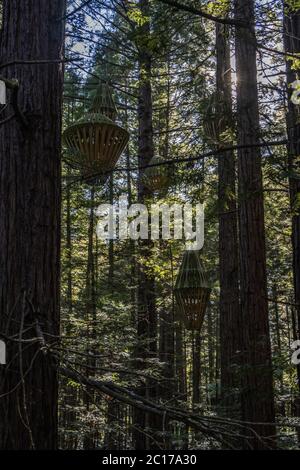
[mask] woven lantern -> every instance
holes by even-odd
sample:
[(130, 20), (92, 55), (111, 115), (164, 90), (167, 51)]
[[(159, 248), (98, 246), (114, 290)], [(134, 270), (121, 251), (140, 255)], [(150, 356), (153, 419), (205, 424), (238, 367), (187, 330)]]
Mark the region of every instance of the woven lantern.
[(175, 296), (178, 306), (178, 312), (187, 329), (193, 330), (196, 329), (200, 330), (201, 329), (209, 299), (211, 290), (206, 280), (204, 271), (200, 260), (199, 251), (187, 250), (184, 254), (183, 258), (176, 281), (174, 290)]
[(208, 116), (210, 117), (206, 117), (206, 119), (203, 125), (204, 130), (205, 138), (210, 145), (218, 145), (219, 141), (218, 136), (219, 138), (218, 125), (216, 119), (212, 116)]
[(142, 177), (143, 184), (150, 190), (153, 192), (161, 192), (167, 190), (169, 186), (170, 180), (170, 173), (168, 165), (163, 164), (155, 166), (150, 166), (152, 165), (165, 162), (163, 158), (158, 156), (156, 156), (151, 159), (148, 167), (146, 168)]
[[(209, 98), (207, 107), (204, 115), (203, 122), (204, 137), (209, 145), (218, 147), (226, 144), (222, 135), (222, 133), (226, 128), (226, 121), (228, 124), (228, 116), (224, 122), (224, 117), (218, 112), (218, 108), (220, 108), (220, 100), (214, 94)], [(231, 115), (231, 110), (228, 110), (228, 115)], [(225, 107), (226, 109), (226, 105), (224, 102)]]
[(63, 141), (69, 153), (69, 159), (68, 163), (72, 166), (81, 170), (83, 177), (87, 179), (99, 177), (102, 182), (106, 181), (108, 177), (108, 172), (114, 168), (122, 152), (128, 143), (129, 135), (127, 131), (114, 122), (117, 112), (112, 96), (111, 91), (107, 84), (100, 84), (97, 90), (90, 109), (83, 117), (66, 129), (63, 135)]
[(204, 135), (207, 142), (211, 145), (217, 146), (222, 143), (220, 139), (220, 134), (222, 127), (223, 121), (223, 117), (218, 115), (215, 105), (211, 104), (207, 109), (204, 119), (203, 123)]
[(107, 83), (99, 83), (93, 102), (92, 108), (98, 110), (98, 112), (107, 117), (113, 121), (115, 121), (117, 116), (117, 109), (113, 99), (111, 90)]

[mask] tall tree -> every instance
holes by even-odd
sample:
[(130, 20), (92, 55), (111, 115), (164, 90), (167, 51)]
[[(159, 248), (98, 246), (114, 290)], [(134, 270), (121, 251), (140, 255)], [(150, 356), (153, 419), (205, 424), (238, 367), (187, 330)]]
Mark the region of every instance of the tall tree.
[(48, 358), (42, 354), (37, 343), (24, 343), (23, 340), (36, 336), (35, 326), (38, 322), (45, 334), (57, 336), (59, 332), (59, 268), (60, 234), (60, 165), (61, 105), (63, 78), (63, 57), (65, 0), (60, 0), (21, 0), (3, 0), (3, 19), (1, 35), (1, 72), (5, 77), (19, 80), (18, 96), (12, 96), (16, 111), (12, 118), (0, 126), (0, 305), (0, 330), (10, 336), (16, 335), (20, 343), (8, 342), (8, 363), (0, 379), (1, 408), (0, 449), (54, 449), (57, 445), (57, 394), (58, 390), (57, 375)]
[(216, 70), (217, 104), (216, 108), (217, 118), (217, 127), (219, 147), (224, 148), (218, 159), (218, 187), (219, 209), (219, 243), (220, 297), (220, 350), (221, 372), (221, 393), (222, 403), (228, 415), (231, 416), (236, 406), (239, 413), (239, 405), (234, 391), (239, 386), (237, 367), (239, 346), (239, 316), (240, 312), (239, 305), (238, 262), (238, 240), (236, 194), (236, 165), (234, 152), (230, 150), (226, 151), (226, 147), (232, 147), (233, 122), (232, 107), (232, 94), (229, 29), (226, 25), (216, 24)]
[[(139, 0), (139, 7), (143, 20), (139, 30), (138, 46), (139, 50), (139, 85), (138, 108), (139, 135), (138, 138), (138, 162), (140, 167), (147, 165), (153, 157), (152, 92), (151, 85), (151, 65), (152, 59), (149, 47), (150, 41), (150, 8), (148, 0)], [(156, 342), (157, 326), (157, 316), (155, 302), (155, 284), (153, 276), (145, 268), (143, 260), (146, 260), (151, 254), (151, 240), (140, 240), (140, 255), (142, 259), (137, 266), (138, 287), (137, 288), (137, 329), (138, 339), (137, 356), (143, 360), (156, 355), (157, 346)], [(139, 203), (145, 203), (146, 198), (152, 194), (144, 184), (142, 178), (143, 170), (141, 170), (138, 179), (138, 199)], [(135, 410), (135, 418), (136, 427), (143, 429), (150, 424), (151, 417), (143, 412)], [(144, 432), (134, 432), (135, 445), (137, 449), (142, 449), (149, 448), (150, 444), (147, 439)], [(147, 383), (147, 390), (148, 396), (155, 394), (155, 389), (152, 384)]]
[(257, 83), (256, 46), (254, 11), (254, 0), (234, 0), (235, 21), (241, 21), (248, 26), (236, 28), (236, 37), (237, 105), (238, 154), (239, 194), (240, 250), (241, 319), (242, 347), (242, 416), (245, 421), (252, 423), (252, 427), (260, 437), (252, 439), (254, 448), (262, 448), (272, 445), (271, 441), (263, 442), (260, 438), (266, 438), (275, 435), (275, 428), (271, 423), (275, 422), (272, 368), (268, 312), (264, 218), (263, 188), (259, 142), (259, 117)]
[[(300, 190), (299, 167), (300, 143), (300, 127), (298, 107), (291, 101), (291, 94), (293, 91), (291, 84), (298, 78), (297, 67), (293, 66), (293, 60), (288, 60), (286, 66), (287, 74), (288, 96), (287, 130), (288, 138), (288, 158), (289, 180), (290, 200), (292, 219), (292, 236), (294, 293), (296, 320), (296, 333), (297, 339), (300, 339)], [(284, 43), (287, 54), (294, 54), (295, 56), (300, 53), (300, 9), (293, 6), (293, 2), (287, 1), (284, 4)], [(297, 367), (297, 377), (299, 390), (298, 395), (294, 401), (295, 415), (300, 417), (300, 363)], [(300, 433), (298, 430), (298, 437), (300, 442)]]
[[(92, 183), (90, 191), (90, 202), (88, 228), (88, 243), (87, 264), (85, 296), (85, 304), (87, 328), (86, 334), (87, 338), (87, 348), (86, 352), (87, 356), (86, 361), (86, 370), (88, 375), (93, 376), (95, 375), (96, 360), (95, 359), (97, 334), (96, 336), (97, 317), (96, 294), (96, 283), (95, 260), (95, 185)], [(94, 449), (96, 445), (96, 438), (97, 438), (95, 430), (93, 428), (88, 430), (84, 437), (84, 449)], [(93, 393), (89, 391), (88, 393), (84, 392), (84, 399), (87, 415), (95, 400), (95, 397)]]

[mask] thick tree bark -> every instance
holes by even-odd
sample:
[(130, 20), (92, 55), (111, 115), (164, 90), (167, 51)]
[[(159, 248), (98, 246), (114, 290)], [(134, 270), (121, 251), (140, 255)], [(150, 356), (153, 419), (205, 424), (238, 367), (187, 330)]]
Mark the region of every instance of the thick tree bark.
[[(235, 174), (236, 168), (235, 156), (233, 151), (225, 150), (219, 157), (218, 164), (219, 232), (220, 307), (220, 352), (221, 374), (221, 402), (225, 414), (229, 417), (240, 418), (240, 408), (239, 401), (235, 391), (239, 386), (238, 371), (238, 353), (240, 349), (239, 332), (239, 318), (240, 314), (239, 303), (238, 262), (238, 239), (236, 193), (236, 178)], [(216, 109), (217, 113), (219, 141), (222, 142), (222, 133), (232, 130), (233, 124), (232, 107), (231, 74), (229, 28), (219, 23), (216, 27), (216, 53), (217, 63), (216, 70), (217, 104)], [(227, 142), (222, 147), (232, 147), (232, 142)]]
[[(157, 333), (157, 317), (155, 303), (155, 284), (153, 276), (147, 272), (142, 262), (137, 264), (137, 276), (138, 280), (137, 297), (137, 326), (138, 344), (136, 352), (137, 357), (143, 359), (151, 357), (156, 357), (157, 351), (156, 337)], [(152, 100), (151, 79), (151, 55), (146, 45), (140, 46), (139, 61), (140, 84), (139, 91), (138, 112), (139, 128), (138, 151), (138, 158), (139, 166), (144, 166), (148, 164), (153, 156)], [(151, 428), (156, 427), (156, 423), (152, 421), (157, 419), (136, 409), (134, 416), (135, 426), (144, 430), (147, 426)], [(146, 449), (153, 445), (143, 432), (139, 432), (135, 430), (134, 433), (135, 449)], [(146, 198), (151, 194), (148, 189), (144, 186), (140, 173), (138, 180), (138, 203), (145, 203)], [(140, 240), (139, 246), (140, 252), (140, 256), (146, 260), (151, 254), (151, 240)], [(149, 18), (149, 0), (139, 0), (139, 7), (141, 12), (145, 18)], [(150, 34), (150, 24), (148, 19), (140, 28), (142, 37), (145, 44)], [(156, 388), (152, 382), (147, 384), (147, 389), (143, 392), (141, 389), (140, 393), (147, 393), (149, 398), (155, 398), (156, 392)]]
[[(267, 297), (266, 267), (263, 190), (260, 152), (258, 147), (246, 147), (238, 150), (239, 196), (240, 246), (241, 314), (242, 346), (242, 416), (244, 420), (253, 423), (252, 426), (261, 438), (266, 438), (275, 435), (275, 427), (269, 423), (275, 423), (273, 385)], [(254, 0), (235, 0), (235, 19), (248, 22), (249, 28), (236, 28), (237, 107), (238, 145), (250, 145), (259, 143), (259, 123), (256, 58), (256, 47), (254, 23)], [(264, 448), (272, 445), (272, 439), (267, 443), (255, 438), (252, 445), (256, 448)]]
[[(95, 188), (93, 185), (90, 190), (90, 203), (88, 227), (88, 244), (86, 282), (85, 299), (86, 316), (87, 356), (97, 354), (96, 348), (97, 334), (96, 330), (97, 316), (96, 298), (95, 265), (94, 240), (95, 238), (95, 226), (96, 222), (95, 217)], [(95, 449), (96, 445), (97, 433), (92, 427), (85, 434), (83, 442), (84, 450)], [(96, 359), (92, 357), (86, 357), (86, 375), (92, 377), (95, 375)], [(87, 393), (84, 389), (84, 401), (87, 414), (88, 414), (94, 405), (95, 399), (93, 392)]]
[[(18, 99), (20, 108), (24, 113), (28, 126), (24, 125), (18, 114), (11, 120), (0, 126), (0, 326), (0, 331), (22, 338), (35, 336), (34, 322), (37, 315), (45, 333), (59, 335), (59, 258), (60, 236), (60, 163), (61, 105), (63, 77), (63, 60), (64, 24), (60, 18), (64, 16), (65, 0), (3, 0), (4, 13), (1, 40), (1, 55), (2, 64), (16, 60), (33, 61), (44, 59), (54, 62), (47, 64), (13, 64), (4, 67), (1, 72), (5, 77), (18, 79), (20, 86)], [(0, 378), (0, 394), (7, 394), (0, 399), (0, 449), (55, 449), (57, 444), (57, 374), (36, 344), (32, 346), (8, 342), (8, 363)]]
[[(61, 303), (62, 317), (61, 326), (61, 330), (68, 336), (72, 335), (73, 294), (72, 258), (72, 226), (71, 203), (71, 190), (69, 185), (68, 185), (65, 192), (65, 200), (61, 203), (66, 205), (62, 212), (66, 212), (62, 217), (66, 218), (62, 225), (65, 223), (65, 247), (64, 247), (66, 255), (65, 270), (65, 278), (62, 271), (61, 283), (66, 285), (66, 291), (61, 295), (65, 299)], [(62, 406), (59, 415), (59, 427), (64, 430), (59, 437), (59, 448), (64, 449), (72, 449), (76, 448), (76, 445), (74, 433), (67, 433), (66, 430), (70, 430), (76, 421), (76, 414), (75, 407), (77, 399), (77, 394), (78, 390), (76, 388), (67, 386), (67, 379), (62, 378), (60, 384), (60, 388), (63, 392)], [(70, 168), (68, 168), (67, 175), (70, 176)]]
[[(300, 215), (299, 200), (300, 190), (299, 167), (300, 141), (300, 131), (299, 108), (291, 100), (291, 94), (293, 90), (290, 85), (295, 81), (298, 75), (297, 71), (292, 70), (292, 62), (288, 61), (286, 65), (287, 74), (288, 96), (287, 131), (288, 135), (288, 156), (289, 178), (290, 200), (292, 219), (292, 238), (293, 260), (293, 273), (296, 321), (296, 333), (297, 339), (300, 339)], [(296, 10), (292, 10), (286, 1), (284, 7), (284, 40), (286, 53), (300, 54), (300, 9)], [(298, 397), (295, 398), (294, 405), (294, 412), (296, 416), (300, 417), (300, 364), (297, 367), (297, 376), (299, 391)], [(300, 443), (300, 432), (298, 429), (298, 439)]]

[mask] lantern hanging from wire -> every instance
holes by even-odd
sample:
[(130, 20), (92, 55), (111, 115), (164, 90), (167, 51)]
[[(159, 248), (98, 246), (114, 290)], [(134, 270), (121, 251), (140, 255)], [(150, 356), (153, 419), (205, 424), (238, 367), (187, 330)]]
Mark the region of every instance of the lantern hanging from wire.
[(142, 177), (142, 181), (144, 185), (152, 192), (163, 192), (167, 190), (169, 186), (170, 182), (170, 169), (168, 165), (164, 163), (165, 159), (159, 156), (155, 156), (150, 160), (149, 165), (145, 170)]
[(208, 304), (211, 290), (205, 276), (205, 273), (200, 258), (199, 252), (195, 250), (186, 250), (184, 253), (183, 258), (176, 281), (174, 291), (178, 309), (179, 316), (183, 321), (187, 329), (193, 330), (197, 329), (200, 330), (202, 326), (206, 309)]
[(210, 146), (218, 147), (225, 144), (224, 140), (224, 136), (222, 135), (222, 131), (224, 131), (224, 123), (225, 125), (224, 117), (220, 115), (217, 111), (217, 104), (216, 106), (217, 99), (215, 95), (213, 95), (209, 98), (209, 102), (204, 116), (203, 122), (204, 138)]
[(80, 119), (73, 124), (67, 127), (63, 135), (63, 141), (68, 153), (68, 163), (72, 166), (80, 169), (83, 177), (87, 179), (99, 178), (103, 183), (107, 180), (109, 173), (115, 166), (129, 139), (128, 131), (114, 123), (118, 112), (117, 111), (112, 95), (110, 87), (105, 83), (101, 83), (97, 89), (90, 108)]

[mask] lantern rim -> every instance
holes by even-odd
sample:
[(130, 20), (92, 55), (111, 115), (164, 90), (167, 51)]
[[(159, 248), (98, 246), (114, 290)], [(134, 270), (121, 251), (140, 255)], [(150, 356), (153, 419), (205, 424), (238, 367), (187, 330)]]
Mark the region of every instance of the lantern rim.
[(127, 130), (117, 124), (112, 120), (106, 116), (100, 113), (97, 113), (89, 112), (87, 113), (86, 113), (79, 119), (67, 127), (64, 132), (69, 129), (77, 126), (87, 124), (87, 125), (92, 124), (106, 124), (119, 128), (123, 130), (127, 133), (129, 134)]
[(111, 127), (120, 131), (127, 136), (126, 145), (130, 136), (128, 131), (124, 128), (120, 126), (105, 116), (101, 114), (97, 113), (88, 113), (77, 121), (66, 128), (63, 133), (63, 138), (73, 131), (75, 129), (79, 129), (86, 126), (91, 125), (97, 126), (98, 125), (102, 126), (105, 125)]

